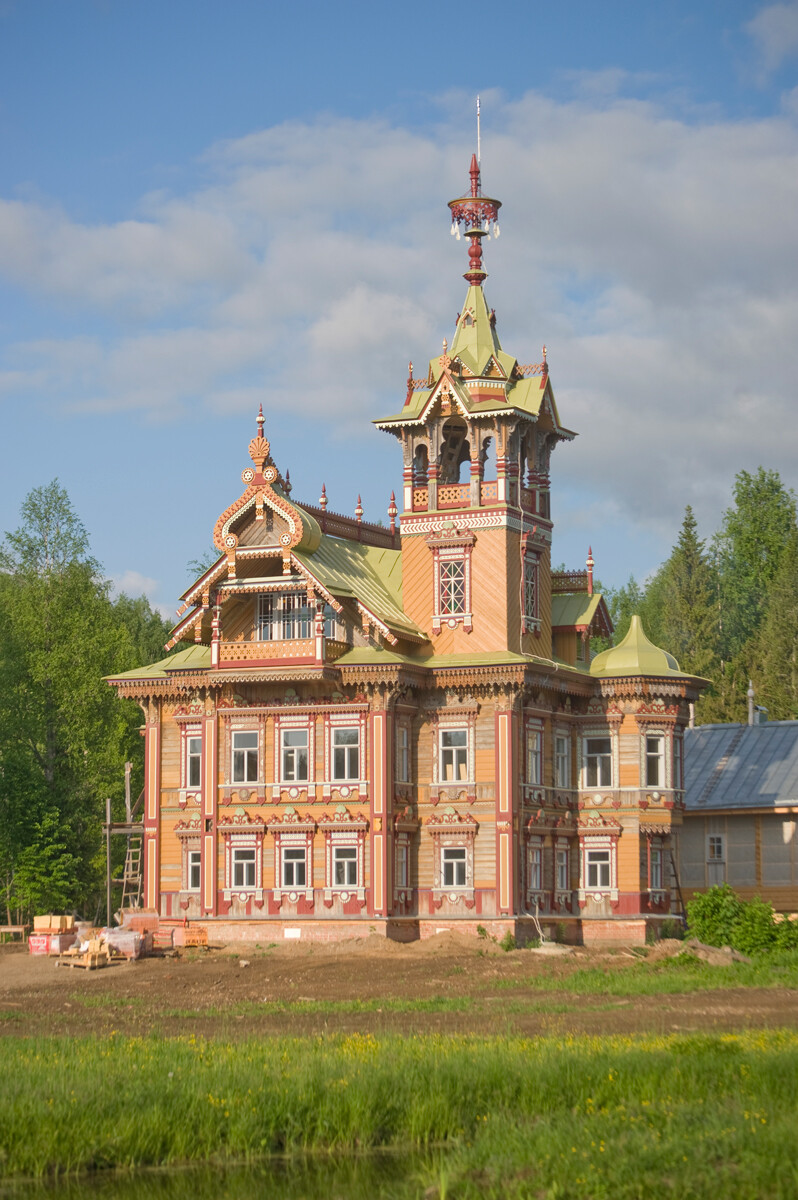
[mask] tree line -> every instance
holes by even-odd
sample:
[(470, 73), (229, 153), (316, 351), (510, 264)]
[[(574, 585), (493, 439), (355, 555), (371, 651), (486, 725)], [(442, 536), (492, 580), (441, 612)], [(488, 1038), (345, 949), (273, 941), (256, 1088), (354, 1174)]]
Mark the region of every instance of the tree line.
[(142, 716), (136, 703), (119, 700), (102, 677), (162, 659), (169, 626), (144, 598), (113, 597), (99, 564), (90, 554), (87, 532), (73, 509), (68, 496), (57, 480), (30, 493), (21, 506), (21, 526), (0, 542), (0, 907), (11, 924), (38, 912), (76, 910), (96, 920), (104, 894), (105, 854), (102, 832), (106, 796), (112, 799), (114, 819), (124, 819), (124, 762), (133, 762), (133, 787), (140, 790), (143, 773)]
[(753, 682), (757, 703), (767, 709), (769, 720), (798, 718), (798, 534), (795, 495), (784, 485), (778, 473), (761, 467), (754, 473), (740, 470), (735, 479), (732, 504), (725, 510), (719, 530), (707, 542), (699, 538), (693, 510), (687, 505), (678, 538), (668, 559), (643, 585), (632, 577), (622, 588), (605, 592), (615, 627), (615, 644), (626, 634), (632, 614), (638, 613), (651, 640), (676, 656), (683, 671), (712, 680), (696, 709), (697, 723), (746, 721), (748, 680)]

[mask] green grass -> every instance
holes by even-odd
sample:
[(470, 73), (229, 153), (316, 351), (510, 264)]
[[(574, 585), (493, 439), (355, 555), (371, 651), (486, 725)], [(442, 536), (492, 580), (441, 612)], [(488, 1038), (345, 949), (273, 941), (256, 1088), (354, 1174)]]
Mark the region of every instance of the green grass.
[(798, 1032), (762, 1032), (740, 1035), (539, 1039), (434, 1036), (378, 1039), (368, 1035), (216, 1042), (192, 1038), (8, 1039), (0, 1042), (3, 1101), (0, 1125), (0, 1175), (35, 1178), (108, 1167), (189, 1162), (257, 1161), (267, 1155), (342, 1154), (384, 1147), (445, 1147), (447, 1152), (435, 1167), (419, 1157), (420, 1179), (396, 1196), (447, 1195), (449, 1199), (479, 1197), (639, 1200), (643, 1196), (791, 1200), (798, 1193), (795, 1130), (798, 1125)]
[(608, 995), (615, 996), (651, 996), (661, 994), (691, 993), (706, 990), (748, 987), (798, 987), (798, 953), (792, 951), (758, 957), (750, 963), (736, 962), (721, 966), (712, 966), (686, 951), (673, 958), (650, 962), (643, 959), (634, 963), (626, 960), (621, 968), (607, 967), (579, 968), (557, 976), (541, 974), (495, 980), (484, 985), (485, 990), (526, 990), (547, 993), (568, 993), (578, 996)]

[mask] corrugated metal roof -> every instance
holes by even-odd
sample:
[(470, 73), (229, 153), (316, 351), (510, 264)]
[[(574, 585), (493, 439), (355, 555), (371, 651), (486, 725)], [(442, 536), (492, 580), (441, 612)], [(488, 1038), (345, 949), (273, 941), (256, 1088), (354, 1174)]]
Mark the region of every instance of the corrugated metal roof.
[(685, 731), (685, 801), (688, 811), (773, 807), (798, 804), (798, 721), (780, 721), (754, 725), (706, 725)]

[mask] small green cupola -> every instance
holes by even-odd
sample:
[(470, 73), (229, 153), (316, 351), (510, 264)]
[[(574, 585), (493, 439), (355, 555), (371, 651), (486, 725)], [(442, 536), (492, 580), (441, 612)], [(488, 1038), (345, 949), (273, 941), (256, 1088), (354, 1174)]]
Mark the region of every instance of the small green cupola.
[(627, 634), (619, 644), (596, 655), (590, 665), (590, 675), (598, 677), (645, 676), (656, 677), (677, 675), (684, 677), (674, 656), (652, 643), (645, 633), (640, 617), (634, 614)]

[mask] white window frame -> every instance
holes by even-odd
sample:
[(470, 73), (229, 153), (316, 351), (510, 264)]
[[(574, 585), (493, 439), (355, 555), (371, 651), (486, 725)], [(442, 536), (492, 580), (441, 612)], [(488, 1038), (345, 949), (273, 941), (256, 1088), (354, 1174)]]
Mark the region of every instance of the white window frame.
[[(445, 726), (438, 730), (438, 763), (439, 783), (450, 786), (467, 784), (471, 778), (471, 742), (469, 726)], [(445, 739), (456, 738), (463, 740), (445, 746)], [(450, 765), (452, 772), (451, 778), (447, 778), (447, 769)]]
[[(331, 849), (331, 891), (353, 891), (363, 886), (360, 880), (360, 850), (357, 842), (333, 842)], [(346, 878), (338, 879), (339, 874), (343, 874)]]
[(561, 893), (571, 892), (570, 881), (570, 862), (569, 849), (567, 846), (555, 845), (555, 891)]
[[(358, 782), (361, 778), (362, 760), (362, 741), (361, 724), (358, 722), (345, 725), (331, 725), (330, 730), (330, 776), (331, 782), (349, 784)], [(345, 733), (350, 735), (353, 731), (356, 735), (356, 740), (352, 742), (344, 742), (340, 745), (336, 745), (336, 740), (339, 735)], [(343, 753), (344, 769), (343, 773), (339, 773), (336, 759), (339, 751)], [(353, 751), (356, 757), (356, 770), (352, 772), (351, 757)]]
[(410, 762), (410, 728), (407, 723), (402, 722), (397, 725), (396, 736), (396, 783), (411, 783)]
[[(294, 842), (283, 842), (280, 847), (279, 868), (279, 890), (287, 892), (305, 892), (313, 885), (308, 882), (309, 868), (309, 857), (307, 844)], [(287, 882), (287, 867), (290, 862), (295, 873), (295, 868), (301, 864), (304, 876), (304, 882)]]
[[(583, 738), (583, 788), (587, 790), (613, 787), (614, 768), (613, 737), (608, 731), (603, 733), (585, 734)], [(609, 749), (600, 751), (590, 751), (590, 745), (598, 742), (607, 743)], [(591, 764), (595, 765), (596, 782), (590, 782), (592, 768)]]
[[(257, 847), (236, 845), (235, 840), (231, 846), (230, 857), (231, 890), (235, 892), (250, 892), (256, 890), (258, 883), (258, 854)], [(236, 878), (241, 867), (241, 882)]]
[[(185, 789), (200, 790), (202, 786), (202, 763), (203, 741), (201, 731), (197, 730), (186, 731), (185, 738)], [(196, 782), (192, 778), (192, 768), (196, 768)]]
[(526, 733), (526, 785), (533, 787), (541, 787), (543, 783), (543, 727), (538, 724), (529, 724)]
[(544, 868), (543, 857), (543, 845), (539, 843), (529, 844), (527, 851), (527, 889), (531, 892), (543, 892), (543, 872)]
[[(280, 779), (281, 783), (289, 785), (308, 784), (311, 777), (311, 763), (310, 759), (312, 750), (310, 730), (307, 725), (295, 726), (281, 724), (279, 730), (279, 749)], [(298, 743), (293, 746), (287, 745), (288, 738), (304, 737), (304, 744)], [(297, 756), (301, 764), (301, 753), (304, 749), (304, 775), (297, 770)]]
[[(463, 891), (468, 889), (468, 865), (469, 851), (466, 845), (445, 845), (440, 847), (440, 869), (441, 889), (445, 891)], [(447, 882), (447, 874), (451, 875), (453, 882)]]
[(406, 890), (409, 886), (409, 840), (407, 835), (398, 835), (395, 845), (395, 877), (394, 884), (395, 888)]
[(664, 888), (664, 851), (661, 844), (652, 840), (648, 852), (648, 887), (650, 892), (662, 892)]
[[(231, 781), (233, 785), (260, 782), (260, 731), (256, 729), (233, 729), (231, 733)], [(255, 745), (238, 748), (236, 744), (237, 739), (243, 736), (255, 738)], [(242, 755), (242, 773), (239, 777), (236, 772), (237, 755)], [(254, 777), (251, 773), (253, 762), (251, 757), (254, 748)]]
[(657, 789), (666, 787), (666, 771), (665, 752), (666, 740), (665, 735), (660, 731), (646, 731), (643, 740), (644, 787)]
[[(580, 848), (580, 873), (579, 896), (584, 899), (589, 899), (596, 895), (613, 900), (618, 900), (617, 879), (617, 837), (604, 835), (583, 838)], [(604, 882), (607, 878), (607, 873), (599, 868), (605, 864), (609, 865), (609, 883)], [(591, 877), (601, 882), (595, 883), (590, 882)], [(596, 867), (595, 872), (590, 869)]]
[(612, 872), (612, 854), (610, 848), (598, 847), (590, 847), (585, 850), (585, 890), (590, 891), (606, 891), (611, 888)]
[(571, 738), (568, 733), (555, 733), (555, 787), (562, 789), (572, 789), (571, 757)]
[[(202, 853), (200, 848), (187, 848), (187, 854), (186, 877), (186, 890), (195, 893), (201, 892), (202, 878)], [(196, 882), (194, 882), (194, 876), (196, 872)]]

